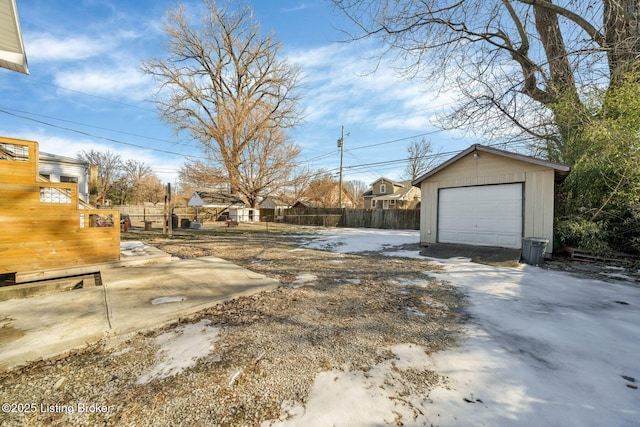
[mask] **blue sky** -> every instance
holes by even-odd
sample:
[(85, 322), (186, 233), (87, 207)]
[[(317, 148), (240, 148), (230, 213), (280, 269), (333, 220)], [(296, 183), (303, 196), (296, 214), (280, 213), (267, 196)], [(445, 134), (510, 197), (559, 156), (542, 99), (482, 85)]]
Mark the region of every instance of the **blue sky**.
[[(22, 30), (30, 71), (29, 77), (0, 68), (0, 135), (39, 141), (41, 151), (74, 157), (83, 149), (107, 150), (121, 154), (123, 158), (140, 160), (150, 165), (163, 182), (175, 182), (176, 174), (186, 156), (200, 156), (200, 151), (187, 135), (174, 136), (172, 129), (161, 121), (151, 100), (154, 82), (139, 71), (142, 61), (152, 56), (163, 57), (164, 36), (161, 27), (166, 12), (177, 4), (172, 0), (57, 0), (17, 0)], [(412, 139), (424, 136), (443, 152), (462, 150), (476, 141), (457, 133), (440, 131), (432, 121), (453, 102), (452, 94), (429, 92), (418, 82), (401, 79), (393, 70), (394, 64), (384, 60), (378, 65), (370, 59), (379, 47), (370, 41), (355, 44), (340, 42), (344, 37), (340, 30), (349, 26), (324, 0), (253, 0), (252, 5), (264, 33), (273, 32), (282, 45), (281, 54), (300, 66), (303, 74), (302, 104), (305, 122), (290, 135), (302, 148), (301, 161), (306, 161), (313, 170), (324, 168), (337, 173), (340, 157), (336, 142), (345, 126), (344, 180), (359, 179), (369, 184), (381, 176), (397, 180), (403, 178), (404, 162), (388, 163), (407, 158), (406, 147)], [(182, 1), (194, 13), (202, 6), (201, 1)]]

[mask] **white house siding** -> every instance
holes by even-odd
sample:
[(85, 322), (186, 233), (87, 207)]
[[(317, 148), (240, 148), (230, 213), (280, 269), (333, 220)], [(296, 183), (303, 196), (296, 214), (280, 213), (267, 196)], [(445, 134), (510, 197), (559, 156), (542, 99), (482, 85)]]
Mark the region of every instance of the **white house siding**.
[(45, 175), (49, 176), (49, 181), (59, 183), (62, 177), (76, 178), (78, 186), (78, 195), (81, 200), (87, 203), (89, 202), (89, 192), (88, 171), (89, 165), (79, 160), (45, 153), (40, 153), (38, 170), (40, 175)]
[(547, 247), (547, 251), (551, 253), (553, 246), (554, 184), (554, 170), (548, 167), (497, 155), (492, 153), (480, 152), (478, 158), (474, 159), (472, 152), (461, 158), (444, 169), (429, 177), (420, 183), (421, 193), (421, 216), (420, 239), (422, 244), (437, 243), (438, 217), (438, 189), (445, 188), (494, 184), (524, 183), (525, 200), (524, 205), (524, 237), (538, 237), (548, 239), (550, 243)]

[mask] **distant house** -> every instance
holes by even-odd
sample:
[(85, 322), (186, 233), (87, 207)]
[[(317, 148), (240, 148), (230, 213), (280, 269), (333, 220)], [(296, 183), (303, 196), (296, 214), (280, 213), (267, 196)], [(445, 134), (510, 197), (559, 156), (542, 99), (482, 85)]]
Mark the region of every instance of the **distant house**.
[(416, 207), (420, 201), (420, 192), (418, 188), (412, 186), (410, 181), (398, 182), (382, 177), (371, 184), (371, 189), (363, 194), (365, 209), (412, 209)]
[(259, 210), (253, 208), (247, 207), (246, 203), (235, 195), (220, 193), (199, 191), (194, 193), (187, 203), (188, 206), (199, 208), (215, 209), (217, 217), (223, 215), (234, 221), (241, 222), (254, 222), (259, 221)]
[(321, 204), (318, 203), (310, 200), (305, 199), (301, 199), (297, 201), (290, 207), (293, 209), (313, 209), (322, 208)]
[(284, 216), (285, 210), (290, 208), (290, 205), (281, 198), (276, 196), (268, 196), (259, 203), (259, 209), (274, 209), (274, 220), (279, 221), (283, 220)]
[(211, 192), (198, 191), (193, 193), (188, 202), (188, 206), (210, 208), (220, 209), (237, 208), (242, 208), (246, 207), (246, 203), (236, 196), (228, 194)]
[(50, 182), (59, 183), (72, 183), (77, 184), (79, 198), (83, 201), (89, 203), (89, 173), (90, 167), (89, 163), (81, 160), (49, 153), (39, 152), (39, 174)]
[(338, 191), (339, 183), (335, 182), (327, 185), (313, 186), (307, 189), (299, 200), (305, 205), (309, 205), (313, 208), (338, 208), (341, 202), (342, 208), (354, 208), (357, 204), (355, 199), (351, 192), (343, 186), (341, 194)]

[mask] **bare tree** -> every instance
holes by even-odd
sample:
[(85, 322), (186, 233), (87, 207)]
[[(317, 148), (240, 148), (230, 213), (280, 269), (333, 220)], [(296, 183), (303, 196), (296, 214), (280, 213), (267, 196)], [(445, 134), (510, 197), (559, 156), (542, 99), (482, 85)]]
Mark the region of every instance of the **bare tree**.
[[(285, 144), (286, 138), (273, 138), (274, 133), (291, 128), (300, 123), (296, 90), (299, 83), (299, 69), (278, 57), (280, 46), (271, 35), (264, 37), (260, 35), (260, 28), (249, 7), (240, 7), (235, 11), (231, 1), (223, 7), (213, 0), (205, 0), (206, 10), (198, 27), (192, 25), (187, 17), (183, 5), (169, 12), (164, 28), (168, 38), (168, 57), (164, 59), (148, 59), (143, 66), (143, 71), (154, 77), (160, 85), (156, 100), (162, 119), (173, 126), (177, 134), (185, 130), (202, 145), (203, 152), (217, 161), (225, 172), (232, 193), (242, 195), (252, 203), (256, 196), (254, 189), (249, 189), (243, 182), (243, 175), (250, 166), (254, 177), (272, 171), (256, 169), (271, 166), (268, 162), (247, 165), (246, 161), (254, 161), (252, 151), (257, 146), (269, 146), (279, 143)], [(272, 154), (280, 151), (272, 149)]]
[(327, 208), (338, 206), (338, 201), (339, 197), (338, 190), (339, 183), (331, 173), (324, 171), (319, 171), (311, 181), (302, 196), (321, 207)]
[(278, 196), (285, 204), (292, 205), (297, 201), (304, 197), (304, 193), (308, 188), (315, 174), (310, 169), (307, 165), (296, 164), (292, 164), (292, 168), (290, 172), (290, 176), (287, 182), (287, 184), (278, 188), (273, 188), (272, 194)]
[(278, 128), (266, 128), (261, 131), (242, 154), (240, 168), (239, 192), (245, 196), (249, 205), (256, 208), (261, 195), (272, 192), (276, 189), (283, 188), (289, 185), (295, 166), (294, 160), (298, 157), (301, 150), (297, 144), (287, 141), (286, 135)]
[(207, 160), (187, 160), (179, 170), (178, 175), (179, 187), (184, 191), (191, 193), (194, 191), (211, 191), (228, 192), (228, 181), (225, 173), (212, 159)]
[(369, 189), (369, 185), (363, 181), (359, 180), (352, 180), (345, 182), (345, 189), (351, 193), (353, 197), (356, 202), (356, 207), (363, 207), (364, 203), (363, 194)]
[(156, 175), (147, 175), (138, 182), (136, 193), (140, 200), (153, 203), (155, 205), (163, 201), (166, 193), (165, 187)]
[(123, 169), (127, 185), (134, 204), (138, 204), (142, 201), (152, 201), (150, 200), (144, 200), (143, 192), (145, 193), (143, 186), (149, 182), (148, 178), (155, 177), (155, 176), (150, 166), (141, 161), (129, 159), (124, 162)]
[(432, 143), (424, 138), (420, 139), (421, 140), (414, 139), (407, 148), (408, 158), (407, 164), (405, 168), (405, 175), (406, 179), (413, 181), (418, 177), (434, 167), (436, 163), (436, 157), (432, 155), (433, 152)]
[(507, 138), (512, 141), (545, 141), (541, 149), (554, 159), (572, 163), (577, 160), (570, 146), (573, 130), (581, 127), (601, 110), (585, 103), (589, 91), (609, 90), (618, 86), (627, 74), (638, 70), (638, 53), (640, 49), (640, 2), (636, 0), (474, 0), (458, 1), (436, 0), (332, 0), (337, 8), (349, 17), (360, 31), (350, 35), (353, 39), (379, 37), (388, 48), (383, 55), (395, 54), (401, 71), (407, 76), (459, 87), (463, 97), (459, 106), (449, 117), (448, 126), (458, 126), (493, 137)]
[(78, 159), (85, 161), (92, 165), (97, 165), (98, 171), (96, 192), (99, 203), (104, 203), (115, 184), (119, 182), (123, 176), (123, 161), (120, 155), (107, 151), (99, 151), (93, 150), (83, 151), (77, 155)]

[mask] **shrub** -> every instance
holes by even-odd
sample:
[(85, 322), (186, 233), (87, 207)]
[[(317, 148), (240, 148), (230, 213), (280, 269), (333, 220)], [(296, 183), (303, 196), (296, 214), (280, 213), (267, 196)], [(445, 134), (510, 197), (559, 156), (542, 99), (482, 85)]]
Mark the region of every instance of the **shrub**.
[(563, 219), (556, 222), (555, 239), (557, 250), (568, 246), (581, 249), (581, 250), (600, 255), (610, 254), (612, 251), (608, 243), (609, 237), (606, 227), (603, 223), (591, 221), (580, 218), (575, 218), (571, 219)]

